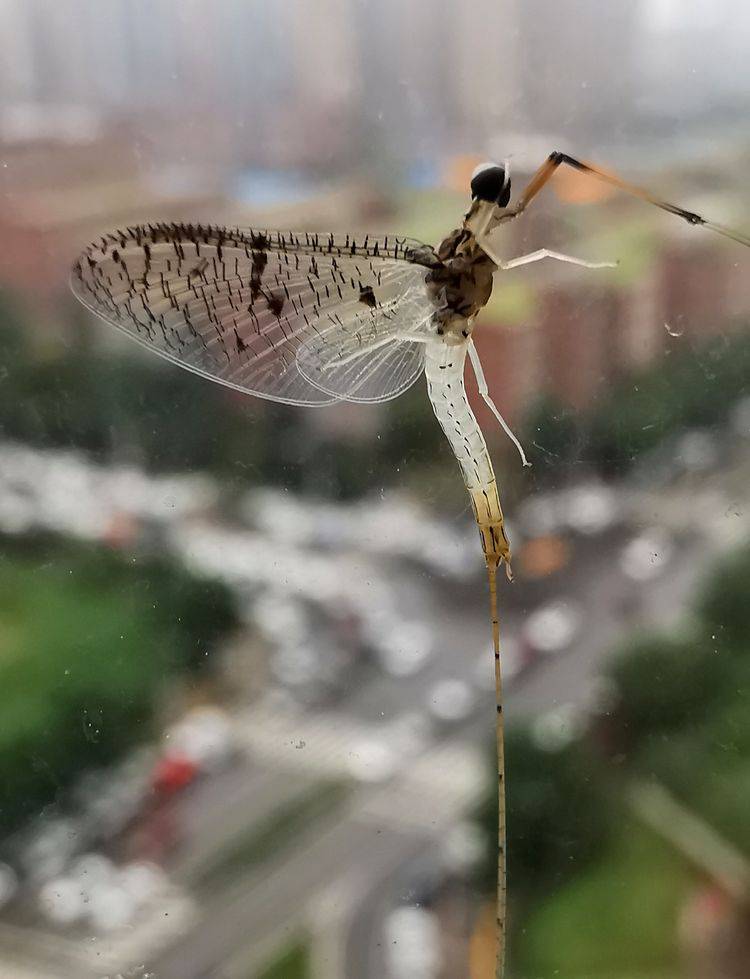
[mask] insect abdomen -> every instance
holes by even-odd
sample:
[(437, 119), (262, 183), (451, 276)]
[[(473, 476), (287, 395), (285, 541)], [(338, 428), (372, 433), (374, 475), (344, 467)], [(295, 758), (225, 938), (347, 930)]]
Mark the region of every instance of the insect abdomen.
[(503, 559), (507, 564), (510, 559), (510, 548), (505, 532), (496, 479), (485, 441), (467, 398), (463, 378), (467, 347), (466, 343), (450, 344), (437, 339), (427, 344), (425, 370), (429, 397), (436, 417), (447, 438), (458, 461), (467, 488), (469, 492), (487, 563), (495, 568)]

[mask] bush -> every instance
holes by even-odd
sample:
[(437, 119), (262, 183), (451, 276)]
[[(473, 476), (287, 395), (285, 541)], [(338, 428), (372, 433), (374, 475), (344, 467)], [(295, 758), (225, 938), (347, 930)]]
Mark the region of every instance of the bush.
[(748, 583), (750, 579), (750, 548), (744, 548), (724, 559), (713, 569), (697, 600), (697, 611), (704, 625), (705, 631), (717, 653), (726, 654), (738, 653), (744, 654), (750, 651), (750, 603), (748, 599)]
[[(516, 961), (524, 975), (544, 976), (555, 971), (568, 979), (584, 975), (672, 974), (678, 967), (677, 920), (693, 882), (694, 870), (679, 849), (640, 825), (613, 788), (652, 778), (668, 789), (680, 803), (743, 853), (750, 849), (750, 824), (746, 816), (750, 785), (747, 759), (750, 748), (750, 657), (744, 655), (750, 636), (750, 615), (744, 605), (750, 562), (750, 547), (718, 563), (696, 603), (697, 618), (691, 639), (642, 635), (620, 651), (608, 671), (618, 690), (618, 706), (591, 732), (609, 745), (613, 758), (608, 780), (591, 761), (585, 745), (572, 745), (561, 755), (543, 755), (527, 743), (512, 741), (508, 748), (509, 830), (509, 867), (514, 888), (532, 886), (524, 913), (524, 929), (516, 929)], [(492, 861), (487, 857), (487, 887)]]
[(618, 704), (614, 722), (617, 728), (616, 749), (635, 755), (647, 742), (687, 727), (694, 728), (700, 723), (712, 703), (720, 694), (727, 680), (726, 663), (723, 669), (712, 648), (700, 640), (687, 641), (657, 636), (639, 638), (620, 651), (609, 671), (618, 691)]
[(557, 977), (561, 979), (647, 977), (654, 979), (683, 974), (678, 971), (680, 959), (676, 934), (680, 911), (691, 884), (690, 872), (682, 858), (621, 810), (616, 815), (613, 837), (605, 852), (562, 890), (546, 892), (526, 920), (524, 933), (516, 946), (519, 975), (531, 977)]
[[(507, 740), (507, 836), (508, 872), (515, 888), (528, 892), (557, 885), (584, 866), (597, 854), (605, 841), (608, 809), (606, 790), (600, 769), (584, 744), (574, 744), (554, 753), (536, 747), (528, 731), (510, 731)], [(486, 830), (490, 854), (483, 864), (486, 875), (483, 886), (489, 891), (493, 888), (497, 854), (497, 798), (493, 795), (483, 806), (481, 820)]]
[(236, 621), (228, 594), (220, 585), (194, 578), (165, 561), (127, 560), (104, 550), (39, 540), (31, 543), (6, 541), (0, 561), (0, 634), (3, 638), (0, 656), (0, 830), (9, 831), (56, 798), (82, 769), (108, 763), (134, 743), (149, 736), (167, 674), (203, 665), (206, 653)]
[(639, 372), (633, 373), (610, 387), (606, 387), (586, 415), (576, 417), (552, 399), (546, 399), (534, 408), (524, 427), (528, 444), (536, 442), (546, 450), (557, 473), (559, 465), (585, 461), (604, 475), (623, 474), (645, 453), (655, 448), (669, 435), (686, 428), (721, 423), (736, 400), (745, 394), (750, 373), (750, 337), (746, 332), (719, 338), (695, 348), (687, 346)]
[[(281, 950), (276, 958), (258, 975), (256, 979), (308, 979), (311, 971), (309, 945), (305, 942), (296, 942)], [(248, 979), (255, 979), (255, 977), (248, 977)]]
[(541, 472), (554, 470), (558, 477), (560, 462), (570, 461), (580, 456), (583, 449), (582, 444), (583, 436), (580, 423), (573, 410), (559, 403), (554, 398), (544, 397), (532, 408), (525, 426), (526, 435), (525, 439), (527, 452)]

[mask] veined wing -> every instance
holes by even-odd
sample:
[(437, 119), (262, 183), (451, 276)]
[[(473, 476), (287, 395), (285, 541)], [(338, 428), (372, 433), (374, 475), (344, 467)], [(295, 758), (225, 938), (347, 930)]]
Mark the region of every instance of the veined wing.
[(336, 315), (337, 325), (325, 329), (306, 339), (297, 350), (297, 366), (301, 374), (314, 386), (332, 397), (358, 402), (382, 402), (396, 397), (413, 384), (424, 369), (424, 341), (435, 332), (430, 329), (434, 307), (432, 300), (426, 295), (423, 273), (409, 281), (400, 275), (385, 283), (363, 308), (361, 303), (342, 316)]
[(298, 354), (298, 368), (303, 377), (322, 392), (335, 399), (366, 403), (378, 403), (393, 399), (408, 389), (421, 375), (425, 367), (424, 342), (403, 340), (394, 337), (357, 350), (350, 357), (322, 359), (312, 355), (303, 347)]
[[(433, 251), (417, 241), (396, 237), (302, 234), (181, 224), (157, 224), (129, 228), (102, 237), (85, 250), (73, 268), (72, 287), (77, 297), (96, 314), (161, 356), (229, 386), (273, 400), (302, 405), (322, 405), (348, 396), (342, 373), (334, 386), (314, 383), (298, 367), (298, 353), (305, 347), (309, 353), (300, 359), (313, 364), (313, 350), (327, 349), (326, 363), (335, 360), (342, 342), (361, 343), (360, 372), (352, 382), (364, 391), (368, 356), (378, 401), (404, 381), (403, 370), (390, 383), (386, 376), (389, 360), (379, 348), (375, 355), (368, 355), (373, 342), (395, 339), (394, 322), (401, 322), (405, 333), (412, 332), (402, 313), (417, 306), (432, 309), (424, 287), (425, 268), (435, 260)], [(399, 296), (407, 304), (399, 312)]]

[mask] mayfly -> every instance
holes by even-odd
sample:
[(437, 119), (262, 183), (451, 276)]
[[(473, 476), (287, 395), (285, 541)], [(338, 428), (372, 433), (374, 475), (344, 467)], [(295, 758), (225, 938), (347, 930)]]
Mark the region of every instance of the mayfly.
[(477, 315), (490, 299), (494, 274), (546, 258), (597, 269), (610, 263), (590, 262), (545, 249), (506, 261), (498, 256), (492, 233), (521, 215), (562, 164), (599, 179), (688, 221), (750, 246), (749, 238), (662, 199), (607, 172), (556, 151), (539, 168), (512, 207), (508, 167), (485, 163), (471, 176), (471, 204), (460, 227), (450, 233), (437, 248), (399, 236), (299, 233), (185, 224), (146, 224), (106, 234), (84, 250), (72, 271), (72, 289), (81, 302), (104, 320), (168, 360), (238, 390), (292, 405), (319, 406), (341, 401), (379, 403), (398, 397), (424, 373), (433, 410), (459, 463), (479, 531), (488, 576), (495, 666), (499, 807), (496, 977), (504, 972), (506, 895), (503, 710), (496, 572), (503, 563), (510, 579), (510, 551), (495, 476), (485, 441), (465, 394), (464, 371), (467, 355), (481, 395), (528, 465), (522, 448), (492, 401), (472, 337)]

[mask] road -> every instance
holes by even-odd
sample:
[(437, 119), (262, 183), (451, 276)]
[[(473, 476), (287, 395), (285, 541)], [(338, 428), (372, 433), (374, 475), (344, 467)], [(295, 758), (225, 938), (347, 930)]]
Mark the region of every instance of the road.
[[(422, 588), (402, 566), (392, 570), (402, 602), (430, 622), (437, 642), (432, 659), (414, 676), (394, 679), (372, 665), (359, 672), (334, 710), (312, 712), (263, 702), (237, 714), (236, 726), (248, 760), (197, 785), (175, 803), (175, 814), (187, 846), (173, 856), (170, 869), (176, 880), (189, 884), (203, 861), (320, 779), (348, 779), (353, 789), (343, 804), (311, 823), (273, 857), (247, 867), (238, 866), (222, 888), (195, 893), (196, 907), (182, 928), (164, 929), (158, 940), (151, 934), (148, 958), (134, 940), (103, 958), (125, 974), (134, 961), (146, 961), (157, 979), (248, 979), (283, 940), (297, 936), (317, 920), (323, 902), (343, 950), (338, 979), (384, 979), (385, 969), (381, 943), (384, 916), (407, 889), (412, 869), (430, 855), (436, 860), (445, 831), (472, 812), (486, 785), (481, 768), (492, 738), (493, 697), (490, 685), (478, 681), (481, 659), (491, 665), (484, 581), (462, 586), (421, 576)], [(573, 645), (562, 652), (542, 657), (507, 684), (506, 714), (510, 725), (535, 718), (561, 705), (586, 706), (611, 650), (636, 626), (668, 627), (681, 617), (697, 581), (718, 552), (739, 540), (750, 530), (741, 491), (733, 490), (740, 502), (730, 507), (716, 486), (690, 487), (665, 494), (631, 493), (627, 505), (636, 525), (669, 527), (675, 551), (665, 570), (644, 585), (627, 580), (616, 557), (632, 532), (623, 528), (594, 539), (576, 538), (572, 562), (557, 578), (505, 586), (503, 634), (513, 639), (535, 606), (556, 596), (574, 599), (583, 610), (583, 626)], [(462, 723), (437, 725), (428, 718), (429, 690), (436, 680), (462, 678), (477, 692), (473, 710)], [(381, 772), (379, 781), (352, 781), (352, 766), (373, 743), (390, 747), (392, 771)], [(396, 734), (395, 724), (407, 714), (424, 723), (411, 738)], [(60, 968), (59, 979), (82, 979), (80, 962), (75, 973)], [(328, 979), (338, 978), (332, 965)]]
[[(202, 979), (235, 976), (227, 962), (227, 949), (240, 949), (236, 956), (245, 963), (261, 960), (252, 949), (262, 950), (303, 929), (316, 895), (346, 880), (344, 916), (351, 916), (344, 975), (382, 979), (385, 969), (380, 943), (383, 919), (399, 892), (398, 883), (426, 852), (434, 852), (443, 829), (470, 811), (477, 794), (469, 792), (449, 813), (442, 807), (439, 779), (432, 800), (423, 794), (409, 805), (408, 788), (410, 763), (383, 786), (363, 787), (354, 794), (345, 812), (311, 829), (280, 862), (238, 884), (205, 910), (199, 926), (156, 964), (160, 979)], [(669, 569), (643, 587), (628, 582), (614, 557), (628, 535), (619, 533), (602, 546), (601, 540), (580, 543), (576, 558), (558, 588), (583, 606), (585, 623), (571, 649), (545, 658), (508, 684), (507, 713), (510, 724), (540, 715), (562, 704), (585, 705), (610, 652), (635, 625), (666, 627), (680, 616), (712, 552), (704, 534), (679, 535)], [(378, 673), (351, 690), (348, 700), (329, 716), (256, 718), (263, 732), (252, 735), (252, 752), (272, 757), (289, 771), (343, 774), (356, 744), (405, 712), (425, 709), (427, 692), (434, 681), (449, 675), (476, 683), (478, 657), (489, 654), (486, 615), (480, 580), (477, 591), (466, 590), (470, 601), (445, 602), (442, 587), (432, 594), (428, 613), (438, 639), (435, 656), (417, 676), (395, 680)], [(479, 755), (491, 739), (492, 693), (485, 690), (469, 720), (452, 728), (433, 730), (425, 750), (428, 755), (442, 746), (473, 746)], [(529, 610), (528, 592), (536, 602), (560, 591), (547, 585), (525, 591), (523, 602), (509, 602), (504, 629), (513, 636)], [(427, 819), (414, 819), (414, 811), (429, 813)], [(443, 784), (451, 778), (443, 771)]]
[[(688, 488), (684, 494), (646, 495), (633, 503), (643, 523), (669, 527), (675, 534), (673, 558), (664, 572), (644, 585), (628, 582), (614, 558), (618, 550), (613, 539), (605, 548), (599, 540), (581, 550), (566, 579), (564, 593), (583, 603), (585, 618), (581, 634), (570, 649), (546, 659), (507, 685), (506, 714), (509, 724), (527, 721), (567, 703), (585, 709), (608, 657), (635, 628), (670, 629), (684, 617), (692, 597), (708, 567), (728, 547), (736, 546), (750, 534), (750, 519), (741, 505), (726, 507), (721, 495), (695, 493)], [(386, 974), (379, 940), (387, 912), (395, 905), (398, 888), (375, 884), (354, 915), (348, 941), (346, 976), (381, 977)], [(481, 647), (487, 640), (481, 607), (461, 616), (454, 611), (442, 614), (438, 606), (433, 610), (441, 646), (438, 658), (442, 668), (455, 674), (468, 659), (455, 653)], [(488, 742), (492, 701), (488, 696), (485, 710), (462, 727), (460, 735), (478, 743)], [(512, 636), (530, 609), (511, 604), (503, 625), (506, 632)], [(377, 684), (360, 693), (362, 697), (377, 696)], [(415, 847), (411, 860), (417, 862), (421, 852)], [(401, 687), (400, 696), (408, 696)]]
[[(261, 875), (251, 874), (204, 911), (199, 927), (156, 964), (160, 979), (235, 979), (227, 949), (237, 949), (233, 961), (261, 962), (260, 952), (304, 927), (317, 895), (339, 887), (343, 918), (350, 920), (343, 976), (382, 979), (385, 969), (380, 942), (383, 919), (399, 892), (397, 885), (425, 853), (434, 852), (444, 828), (470, 812), (478, 797), (471, 790), (448, 811), (439, 798), (451, 781), (449, 772), (437, 777), (432, 798), (424, 794), (409, 798), (409, 772), (417, 760), (404, 757), (404, 766), (382, 785), (357, 789), (346, 809), (317, 826)], [(558, 581), (506, 588), (504, 631), (513, 637), (533, 607), (559, 594), (576, 600), (583, 609), (583, 627), (575, 643), (566, 651), (545, 657), (508, 684), (506, 710), (510, 724), (533, 718), (565, 703), (585, 707), (609, 654), (634, 627), (668, 627), (682, 615), (700, 576), (724, 541), (716, 544), (709, 524), (695, 532), (695, 493), (671, 508), (674, 553), (665, 571), (644, 585), (628, 581), (615, 558), (632, 532), (612, 531), (607, 539), (579, 540), (570, 566)], [(285, 771), (330, 776), (348, 772), (348, 761), (358, 745), (406, 713), (424, 713), (430, 686), (440, 678), (457, 677), (476, 685), (479, 657), (490, 656), (483, 582), (479, 578), (475, 587), (447, 588), (443, 584), (417, 592), (406, 580), (401, 591), (404, 602), (419, 602), (438, 639), (432, 660), (416, 676), (394, 679), (373, 668), (363, 682), (352, 685), (345, 700), (330, 715), (258, 716), (249, 744), (255, 757), (279, 764)], [(472, 747), (480, 758), (491, 738), (492, 692), (486, 688), (466, 722), (432, 730), (417, 759), (450, 746)], [(632, 507), (666, 521), (646, 495), (630, 502)]]
[(382, 784), (357, 788), (333, 816), (307, 826), (276, 860), (253, 867), (203, 903), (200, 921), (152, 966), (159, 979), (203, 979), (234, 976), (252, 974), (251, 968), (262, 965), (265, 950), (304, 932), (318, 895), (336, 890), (343, 915), (377, 882), (392, 880), (395, 871), (440, 838), (445, 828), (462, 815), (468, 800), (475, 804), (484, 787), (484, 771), (476, 765), (472, 746), (443, 742)]

